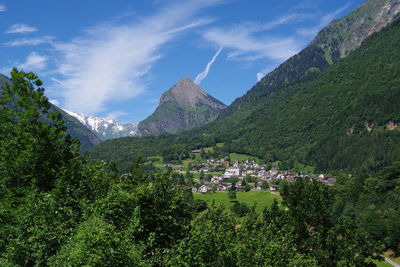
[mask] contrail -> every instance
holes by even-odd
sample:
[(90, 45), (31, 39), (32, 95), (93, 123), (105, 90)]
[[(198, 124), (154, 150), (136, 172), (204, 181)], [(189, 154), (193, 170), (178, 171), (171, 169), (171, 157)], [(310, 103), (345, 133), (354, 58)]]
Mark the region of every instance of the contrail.
[(200, 84), (204, 78), (206, 78), (208, 74), (211, 67), (221, 52), (223, 48), (223, 46), (220, 46), (219, 50), (215, 53), (211, 60), (210, 60), (206, 66), (205, 70), (197, 75), (194, 82), (195, 83), (198, 85), (200, 85)]

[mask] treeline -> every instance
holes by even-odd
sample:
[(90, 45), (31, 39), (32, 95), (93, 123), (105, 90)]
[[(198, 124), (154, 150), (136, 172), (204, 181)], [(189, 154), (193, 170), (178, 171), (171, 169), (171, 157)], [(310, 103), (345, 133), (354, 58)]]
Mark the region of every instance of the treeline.
[[(252, 209), (244, 220), (239, 220), (222, 208), (212, 206), (199, 215), (190, 191), (184, 188), (173, 186), (171, 173), (159, 173), (142, 168), (139, 161), (135, 162), (127, 173), (122, 176), (114, 164), (90, 163), (80, 156), (78, 144), (65, 135), (65, 128), (59, 114), (48, 112), (49, 104), (43, 93), (40, 80), (32, 73), (25, 74), (14, 69), (12, 73), (12, 87), (7, 86), (0, 98), (0, 266), (366, 266), (373, 265), (372, 259), (378, 259), (382, 247), (375, 241), (362, 221), (352, 219), (353, 214), (339, 216), (334, 213), (336, 205), (335, 199), (340, 196), (346, 204), (346, 196), (359, 197), (355, 192), (344, 189), (338, 194), (331, 188), (320, 183), (302, 179), (282, 187), (283, 209), (279, 209), (276, 203), (260, 216)], [(398, 190), (398, 183), (384, 183), (386, 190)], [(39, 114), (46, 114), (49, 119), (42, 121)], [(399, 170), (390, 176), (398, 180)]]

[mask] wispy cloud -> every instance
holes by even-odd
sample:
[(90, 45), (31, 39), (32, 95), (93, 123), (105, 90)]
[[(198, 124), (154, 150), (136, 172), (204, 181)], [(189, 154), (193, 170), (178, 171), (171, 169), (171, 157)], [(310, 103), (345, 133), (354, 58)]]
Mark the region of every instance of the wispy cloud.
[(115, 121), (118, 121), (119, 117), (128, 115), (128, 113), (123, 111), (113, 111), (109, 113), (104, 117), (107, 119)]
[(317, 25), (309, 28), (304, 28), (297, 30), (297, 33), (303, 36), (314, 36), (322, 29), (326, 26), (334, 19), (339, 15), (345, 11), (352, 5), (353, 1), (350, 1), (343, 6), (332, 12), (324, 15), (321, 17)]
[(229, 30), (221, 29), (213, 29), (206, 33), (204, 36), (207, 40), (222, 46), (232, 49), (232, 52), (228, 53), (228, 59), (237, 60), (253, 61), (258, 59), (265, 58), (280, 60), (286, 59), (298, 51), (299, 48), (293, 38), (289, 37), (285, 38), (267, 37), (255, 37), (251, 36), (251, 32), (249, 31), (234, 29)]
[(4, 5), (0, 5), (0, 12), (5, 12), (7, 9)]
[(57, 106), (61, 104), (60, 103), (58, 100), (54, 99), (50, 99), (49, 102), (52, 104)]
[(4, 32), (8, 34), (19, 33), (29, 33), (37, 31), (37, 28), (24, 24), (15, 24), (11, 26)]
[(214, 28), (206, 32), (203, 37), (207, 40), (232, 50), (228, 55), (228, 59), (239, 60), (252, 61), (264, 58), (276, 60), (284, 60), (296, 53), (300, 49), (299, 45), (293, 37), (284, 37), (280, 38), (267, 36), (267, 32), (279, 25), (290, 23), (305, 19), (305, 14), (291, 14), (280, 17), (272, 21), (264, 23), (259, 23), (247, 22), (226, 28)]
[(41, 55), (36, 52), (31, 52), (27, 57), (24, 63), (18, 65), (18, 68), (28, 72), (31, 71), (37, 71), (42, 70), (46, 67), (48, 58), (45, 56)]
[(156, 62), (162, 57), (161, 49), (168, 43), (188, 30), (212, 22), (208, 19), (197, 19), (193, 18), (196, 13), (203, 8), (220, 3), (219, 0), (194, 0), (184, 2), (180, 1), (174, 5), (166, 6), (155, 15), (147, 17), (126, 25), (102, 25), (91, 28), (82, 36), (67, 43), (53, 45), (62, 56), (57, 64), (57, 69), (62, 77), (57, 80), (63, 91), (64, 105), (66, 109), (89, 114), (94, 114), (104, 110), (105, 102), (129, 99), (143, 92), (147, 87), (145, 76)]
[(43, 44), (52, 44), (55, 38), (51, 36), (42, 36), (44, 37), (32, 38), (22, 38), (11, 41), (4, 43), (4, 46), (10, 47), (27, 46), (35, 46)]
[(216, 52), (212, 58), (207, 64), (205, 70), (200, 73), (196, 76), (194, 83), (198, 84), (199, 86), (202, 81), (202, 80), (206, 78), (208, 74), (211, 67), (214, 63), (221, 52), (223, 48), (223, 46), (220, 46), (220, 47), (217, 52)]

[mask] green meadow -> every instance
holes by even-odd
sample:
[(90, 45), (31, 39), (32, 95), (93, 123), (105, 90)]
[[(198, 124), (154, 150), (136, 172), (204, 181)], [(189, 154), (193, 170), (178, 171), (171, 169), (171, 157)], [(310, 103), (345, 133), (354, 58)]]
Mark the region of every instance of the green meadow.
[[(246, 203), (251, 208), (256, 202), (256, 211), (261, 214), (265, 207), (270, 207), (275, 199), (280, 203), (282, 198), (278, 195), (270, 192), (264, 191), (251, 191), (247, 192), (236, 192), (237, 199), (236, 200), (242, 203)], [(208, 193), (204, 194), (198, 193), (194, 193), (194, 199), (202, 199), (207, 201), (210, 206), (214, 200), (217, 207), (222, 204), (226, 207), (224, 208), (229, 208), (233, 206), (233, 204), (229, 198), (228, 192), (218, 192), (214, 193)]]

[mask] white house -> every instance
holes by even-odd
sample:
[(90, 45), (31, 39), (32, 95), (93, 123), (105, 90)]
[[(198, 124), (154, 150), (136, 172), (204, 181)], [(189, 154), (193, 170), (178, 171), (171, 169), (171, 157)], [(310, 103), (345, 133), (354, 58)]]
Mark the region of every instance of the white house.
[(198, 188), (198, 192), (201, 193), (207, 193), (209, 189), (208, 186), (204, 185), (202, 185)]
[(227, 177), (240, 176), (240, 167), (228, 167), (225, 171), (224, 176)]

